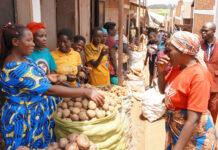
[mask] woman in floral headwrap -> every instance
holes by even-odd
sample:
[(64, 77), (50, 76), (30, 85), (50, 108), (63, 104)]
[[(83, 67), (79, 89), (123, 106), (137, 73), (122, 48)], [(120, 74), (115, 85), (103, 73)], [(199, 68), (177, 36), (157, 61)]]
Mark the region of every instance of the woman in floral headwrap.
[[(211, 120), (210, 115), (208, 111), (208, 102), (212, 83), (212, 79), (210, 74), (206, 68), (201, 64), (201, 60), (197, 56), (200, 49), (200, 44), (199, 40), (197, 36), (189, 32), (183, 31), (179, 31), (174, 34), (170, 40), (167, 46), (167, 55), (163, 56), (158, 62), (158, 69), (159, 73), (158, 80), (159, 89), (161, 93), (165, 93), (165, 103), (167, 108), (166, 123), (166, 139), (165, 150), (183, 150), (204, 149), (210, 150), (215, 149), (216, 145), (216, 133), (215, 128)], [(173, 67), (169, 73), (165, 78), (164, 72), (170, 61)]]

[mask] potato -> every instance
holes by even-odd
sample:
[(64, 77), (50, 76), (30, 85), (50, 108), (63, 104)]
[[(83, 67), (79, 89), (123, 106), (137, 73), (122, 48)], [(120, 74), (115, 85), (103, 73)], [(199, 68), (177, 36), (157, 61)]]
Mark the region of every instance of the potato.
[(62, 112), (57, 112), (56, 115), (57, 118), (62, 118)]
[(65, 75), (59, 75), (58, 78), (59, 83), (60, 82), (64, 82), (67, 81), (67, 76)]
[(68, 104), (68, 107), (70, 107), (74, 106), (74, 102), (72, 101), (70, 101), (66, 104)]
[(80, 112), (79, 115), (80, 120), (83, 121), (89, 120), (88, 119), (88, 117), (86, 113), (84, 112)]
[(77, 143), (70, 143), (66, 145), (65, 150), (79, 150)]
[(96, 112), (96, 116), (98, 119), (103, 118), (105, 117), (105, 113), (106, 114), (104, 110), (97, 110)]
[(59, 147), (58, 143), (54, 142), (50, 144), (51, 147), (55, 149), (57, 149)]
[(106, 112), (106, 116), (108, 116), (112, 113), (109, 111), (108, 111)]
[(54, 150), (54, 148), (50, 146), (45, 149), (46, 150)]
[(59, 145), (60, 148), (65, 148), (66, 146), (69, 142), (67, 138), (60, 138)]
[(89, 148), (90, 144), (90, 142), (87, 136), (86, 135), (82, 135), (82, 134), (78, 136), (77, 141), (77, 142), (79, 149), (83, 150), (87, 150)]
[(57, 108), (57, 112), (62, 112), (64, 110), (61, 108)]
[(71, 114), (70, 117), (72, 121), (79, 121), (79, 116), (76, 114)]
[(115, 101), (111, 101), (110, 104), (112, 106), (116, 106), (116, 102)]
[(109, 111), (109, 106), (106, 102), (103, 106), (103, 110), (107, 111), (108, 109)]
[(86, 99), (85, 98), (82, 102), (83, 108), (87, 109), (88, 108), (88, 104), (90, 102)]
[(83, 108), (80, 108), (80, 112), (87, 112), (87, 110)]
[(30, 150), (28, 147), (24, 146), (20, 146), (15, 150)]
[(75, 102), (74, 105), (74, 107), (78, 107), (81, 108), (82, 107), (82, 103), (80, 102)]
[(73, 107), (71, 111), (73, 114), (79, 114), (80, 110), (81, 109), (77, 107)]
[(63, 112), (63, 117), (66, 118), (70, 116), (70, 110), (68, 109), (64, 109)]
[(67, 103), (67, 102), (71, 101), (71, 98), (64, 98), (64, 100), (63, 101)]
[(65, 109), (69, 108), (68, 107), (67, 103), (65, 102), (62, 103), (62, 108)]
[(112, 112), (114, 111), (114, 107), (113, 106), (109, 106), (109, 111)]
[(92, 110), (96, 109), (97, 106), (96, 106), (95, 102), (91, 101), (89, 101), (88, 106), (88, 108)]
[(82, 97), (79, 97), (74, 100), (77, 102), (81, 102), (82, 101)]
[(96, 112), (93, 110), (87, 110), (87, 114), (90, 119), (94, 118), (96, 116)]
[(68, 136), (68, 140), (71, 142), (69, 143), (76, 142), (77, 138), (79, 135), (75, 133), (73, 133)]
[(57, 103), (59, 104), (56, 106), (61, 107), (62, 107), (62, 102), (59, 102), (61, 103)]
[(97, 146), (92, 142), (90, 140), (90, 146), (88, 150), (97, 150)]

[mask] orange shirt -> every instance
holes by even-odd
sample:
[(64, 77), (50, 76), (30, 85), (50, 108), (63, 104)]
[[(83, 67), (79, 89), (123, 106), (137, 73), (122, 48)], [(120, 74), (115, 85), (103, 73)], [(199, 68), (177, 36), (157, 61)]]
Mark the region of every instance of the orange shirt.
[(174, 111), (184, 109), (191, 110), (196, 112), (200, 112), (204, 113), (207, 112), (209, 98), (210, 96), (210, 92), (212, 84), (212, 78), (210, 74), (207, 69), (202, 66), (202, 65), (198, 63), (194, 65), (186, 68), (180, 71), (180, 67), (173, 67), (172, 69), (166, 77), (167, 85), (166, 83), (165, 93), (166, 97), (165, 98), (165, 103), (167, 108)]

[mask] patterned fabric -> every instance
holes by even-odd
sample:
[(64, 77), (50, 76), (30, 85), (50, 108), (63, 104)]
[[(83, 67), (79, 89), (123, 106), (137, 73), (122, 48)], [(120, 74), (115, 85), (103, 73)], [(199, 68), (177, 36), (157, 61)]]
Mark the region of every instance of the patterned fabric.
[(192, 55), (196, 55), (198, 52), (200, 48), (200, 41), (197, 35), (194, 34), (186, 31), (179, 31), (175, 33), (174, 33), (170, 40), (171, 44), (175, 46), (178, 50), (185, 54)]
[(30, 147), (32, 149), (43, 148), (47, 147), (50, 143), (55, 141), (55, 136), (53, 131), (54, 125), (54, 121), (52, 116), (56, 109), (56, 105), (62, 99), (49, 96), (43, 95), (48, 89), (51, 85), (49, 81), (44, 74), (42, 69), (38, 67), (32, 60), (27, 59), (30, 63), (24, 62), (10, 62), (4, 67), (0, 73), (1, 85), (6, 101), (3, 106), (1, 110), (0, 115), (1, 122), (0, 122), (2, 134), (4, 138), (6, 145), (6, 150), (14, 150), (21, 145)]
[[(199, 124), (198, 124), (193, 133), (193, 135), (187, 144), (185, 148), (185, 150), (203, 149), (208, 150), (215, 150), (216, 146), (216, 143), (217, 139), (215, 127), (214, 127), (210, 117), (209, 116), (209, 112), (207, 113), (205, 113), (201, 116)], [(177, 142), (178, 138), (179, 140), (179, 135), (181, 132), (183, 128), (185, 121), (186, 121), (185, 118), (187, 118), (187, 110), (173, 111), (167, 110), (166, 119), (166, 137), (165, 150), (172, 150)]]

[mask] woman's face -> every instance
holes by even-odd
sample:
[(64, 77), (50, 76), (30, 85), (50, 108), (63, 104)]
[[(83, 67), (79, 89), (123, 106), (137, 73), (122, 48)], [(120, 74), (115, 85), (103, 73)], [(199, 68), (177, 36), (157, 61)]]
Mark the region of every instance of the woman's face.
[(107, 39), (108, 35), (107, 33), (104, 33), (103, 36), (102, 44), (106, 44), (105, 43)]
[(150, 34), (148, 38), (149, 38), (149, 41), (153, 43), (155, 41), (156, 37), (155, 36)]
[(68, 37), (69, 36), (64, 35), (60, 35), (58, 38), (58, 46), (61, 52), (62, 51), (64, 53), (68, 53), (70, 50), (72, 43), (71, 39), (70, 41)]
[(96, 45), (100, 44), (102, 42), (103, 36), (103, 31), (97, 30), (99, 31), (95, 31), (95, 33), (93, 35), (93, 44)]
[(169, 38), (167, 33), (164, 33), (162, 37), (162, 39), (165, 43), (166, 42), (168, 38)]
[(109, 34), (112, 36), (115, 36), (117, 32), (116, 25), (114, 28), (109, 30)]
[(35, 45), (33, 41), (33, 36), (31, 31), (27, 29), (26, 28), (23, 32), (23, 34), (21, 38), (17, 40), (16, 45), (14, 45), (14, 46), (18, 52), (19, 53), (24, 56), (30, 56), (32, 53)]
[(177, 66), (183, 64), (183, 59), (185, 54), (184, 54), (175, 48), (171, 43), (167, 42), (166, 45), (166, 52), (170, 59), (170, 64), (171, 62), (172, 66)]
[(74, 50), (80, 53), (80, 52), (84, 50), (85, 46), (85, 42), (81, 40), (80, 40), (72, 45), (74, 45)]
[(47, 34), (45, 29), (40, 29), (34, 36), (34, 41), (36, 49), (37, 48), (42, 48), (40, 49), (45, 48), (46, 48), (47, 44)]

